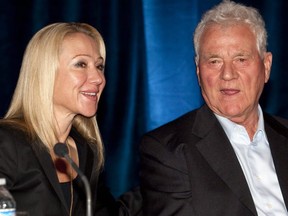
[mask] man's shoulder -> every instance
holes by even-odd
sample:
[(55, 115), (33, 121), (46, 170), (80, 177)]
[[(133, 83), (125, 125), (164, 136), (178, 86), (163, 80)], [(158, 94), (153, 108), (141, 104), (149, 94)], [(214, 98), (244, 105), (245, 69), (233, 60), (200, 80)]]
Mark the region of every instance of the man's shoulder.
[(196, 110), (193, 110), (183, 114), (175, 119), (172, 120), (148, 132), (153, 134), (156, 133), (165, 133), (169, 131), (174, 131), (180, 129), (186, 128), (192, 126), (193, 123), (198, 109), (194, 109)]
[(273, 116), (276, 120), (285, 126), (288, 127), (288, 119), (281, 117), (277, 116)]
[(284, 126), (288, 127), (288, 119), (281, 116), (271, 114), (267, 113), (264, 113), (264, 120), (266, 123), (273, 124), (277, 123), (278, 125), (279, 123), (282, 124)]
[(288, 137), (288, 119), (279, 116), (268, 114), (269, 113), (264, 113), (264, 118), (265, 124), (270, 126), (273, 129), (279, 133), (283, 133), (282, 134)]
[(211, 123), (211, 115), (213, 115), (212, 111), (206, 106), (202, 106), (186, 113), (171, 121), (164, 124), (163, 125), (145, 133), (142, 138), (145, 138), (157, 140), (162, 143), (175, 143), (190, 142), (199, 139), (198, 134), (199, 136), (199, 128), (204, 128), (206, 124), (209, 120)]

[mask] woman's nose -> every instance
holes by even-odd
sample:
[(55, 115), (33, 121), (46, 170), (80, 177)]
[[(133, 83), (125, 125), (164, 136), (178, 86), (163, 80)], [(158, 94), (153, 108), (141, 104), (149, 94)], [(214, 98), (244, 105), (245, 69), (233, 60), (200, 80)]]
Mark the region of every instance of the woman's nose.
[(98, 85), (102, 83), (105, 83), (105, 79), (104, 72), (96, 68), (96, 69), (91, 70), (89, 73), (89, 78), (88, 78), (92, 84), (93, 83), (94, 83)]

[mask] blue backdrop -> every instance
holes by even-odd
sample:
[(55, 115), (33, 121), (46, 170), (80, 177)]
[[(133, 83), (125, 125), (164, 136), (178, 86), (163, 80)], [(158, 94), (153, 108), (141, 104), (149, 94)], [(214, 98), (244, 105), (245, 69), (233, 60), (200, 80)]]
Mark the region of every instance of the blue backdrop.
[[(0, 99), (0, 116), (3, 116), (8, 106), (15, 87), (24, 50), (27, 43), (34, 33), (45, 25), (54, 22), (71, 21), (86, 22), (96, 27), (103, 35), (107, 48), (107, 63), (105, 72), (107, 81), (107, 85), (101, 98), (99, 110), (97, 114), (106, 149), (106, 161), (105, 170), (107, 178), (107, 183), (114, 195), (118, 196), (133, 187), (138, 185), (138, 144), (143, 133), (169, 121), (202, 104), (202, 100), (195, 73), (193, 44), (192, 43), (193, 31), (203, 12), (221, 0), (95, 0), (37, 0), (7, 1), (1, 0), (0, 15), (1, 30), (0, 35), (0, 69), (1, 73), (0, 84), (1, 88)], [(288, 48), (287, 35), (287, 5), (286, 0), (271, 1), (267, 0), (236, 0), (258, 8), (262, 14), (267, 25), (269, 49), (274, 54), (271, 78), (265, 89), (261, 102), (265, 111), (288, 118), (288, 87), (287, 83), (288, 73), (286, 52)]]

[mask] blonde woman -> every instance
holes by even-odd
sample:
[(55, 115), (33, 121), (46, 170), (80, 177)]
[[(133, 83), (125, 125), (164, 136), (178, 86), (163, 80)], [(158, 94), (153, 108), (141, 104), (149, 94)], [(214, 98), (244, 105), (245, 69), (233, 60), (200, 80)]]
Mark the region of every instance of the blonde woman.
[(99, 99), (105, 85), (104, 69), (105, 61), (105, 46), (102, 37), (94, 27), (83, 23), (54, 23), (43, 28), (34, 35), (26, 48), (18, 81), (11, 104), (5, 116), (0, 122), (0, 177), (6, 177), (7, 187), (14, 197), (17, 204), (17, 210), (26, 211), (35, 216), (49, 215), (59, 216), (86, 215), (85, 190), (79, 177), (66, 160), (54, 154), (53, 148), (56, 143), (63, 143), (67, 146), (69, 155), (83, 172), (90, 183), (92, 194), (92, 209), (93, 215), (114, 215), (115, 207), (115, 201), (101, 179), (101, 169), (103, 165), (103, 146), (96, 119), (96, 115)]

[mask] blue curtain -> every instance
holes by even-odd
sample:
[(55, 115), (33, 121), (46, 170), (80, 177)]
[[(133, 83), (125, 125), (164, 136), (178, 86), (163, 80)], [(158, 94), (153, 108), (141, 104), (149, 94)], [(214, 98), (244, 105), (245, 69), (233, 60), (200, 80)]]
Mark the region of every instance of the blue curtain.
[[(192, 40), (194, 29), (203, 12), (214, 5), (220, 2), (220, 0), (88, 0), (24, 0), (22, 1), (2, 1), (0, 9), (0, 24), (2, 28), (0, 35), (0, 77), (1, 92), (0, 97), (0, 116), (3, 116), (6, 111), (15, 87), (24, 50), (27, 43), (34, 33), (45, 25), (54, 22), (70, 21), (85, 22), (89, 23), (97, 28), (103, 36), (107, 47), (107, 63), (105, 71), (107, 81), (107, 85), (102, 95), (97, 116), (105, 145), (106, 153), (106, 159), (105, 170), (107, 183), (116, 197), (138, 185), (138, 167), (139, 161), (138, 146), (141, 136), (147, 131), (155, 128), (187, 112), (200, 106), (203, 102), (195, 74), (193, 45)], [(265, 89), (261, 102), (265, 111), (288, 118), (288, 87), (287, 83), (288, 71), (285, 53), (288, 49), (287, 34), (287, 5), (286, 0), (236, 0), (249, 5), (257, 7), (265, 19), (268, 31), (269, 50), (273, 52), (273, 62), (271, 78)]]
[(143, 22), (143, 17), (142, 2), (139, 0), (128, 1), (111, 1), (109, 7), (103, 15), (102, 20), (104, 23), (101, 28), (103, 29), (103, 36), (106, 42), (107, 50), (107, 60), (105, 72), (107, 84), (101, 97), (100, 108), (97, 117), (99, 121), (99, 126), (101, 130), (106, 148), (106, 161), (105, 168), (107, 182), (115, 196), (118, 196), (125, 191), (130, 189), (138, 184), (138, 148), (137, 144), (141, 135), (145, 130), (146, 108), (145, 104), (147, 103), (145, 95), (147, 82), (146, 71), (146, 57)]
[(196, 73), (193, 72), (194, 58), (193, 44), (192, 43), (193, 30), (198, 19), (197, 1), (155, 0), (143, 0), (144, 21), (147, 67), (146, 74), (147, 72), (147, 112), (146, 125), (148, 130), (152, 129), (179, 116), (187, 111), (197, 107), (202, 103), (200, 95), (199, 87), (197, 83)]

